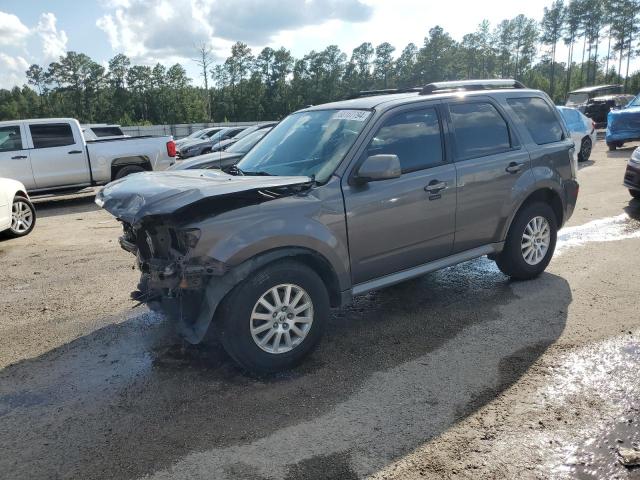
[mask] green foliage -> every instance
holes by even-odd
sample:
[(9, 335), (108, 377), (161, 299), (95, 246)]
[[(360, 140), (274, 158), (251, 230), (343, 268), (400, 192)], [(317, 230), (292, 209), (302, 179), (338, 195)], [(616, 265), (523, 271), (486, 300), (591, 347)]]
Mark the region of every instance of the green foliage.
[[(299, 108), (344, 98), (363, 90), (420, 86), (433, 81), (475, 78), (513, 77), (532, 87), (547, 91), (556, 102), (563, 102), (568, 91), (589, 84), (625, 82), (628, 91), (636, 93), (640, 88), (640, 73), (629, 74), (630, 61), (638, 52), (637, 42), (640, 29), (640, 0), (567, 0), (555, 0), (544, 11), (540, 22), (522, 15), (499, 22), (493, 29), (486, 19), (458, 42), (439, 25), (430, 29), (419, 47), (412, 43), (399, 50), (387, 42), (374, 46), (368, 41), (354, 48), (349, 56), (333, 44), (320, 51), (312, 51), (296, 60), (287, 49), (266, 47), (256, 55), (245, 43), (237, 42), (232, 46), (230, 57), (215, 65), (206, 44), (194, 49), (205, 87), (193, 86), (182, 65), (165, 66), (159, 63), (154, 66), (133, 65), (127, 56), (119, 53), (110, 60), (106, 69), (82, 53), (70, 52), (48, 66), (31, 65), (26, 73), (28, 85), (0, 91), (0, 119), (70, 116), (85, 122), (108, 122), (126, 125), (265, 120), (278, 119)], [(556, 58), (556, 46), (561, 41), (569, 47), (566, 61)]]

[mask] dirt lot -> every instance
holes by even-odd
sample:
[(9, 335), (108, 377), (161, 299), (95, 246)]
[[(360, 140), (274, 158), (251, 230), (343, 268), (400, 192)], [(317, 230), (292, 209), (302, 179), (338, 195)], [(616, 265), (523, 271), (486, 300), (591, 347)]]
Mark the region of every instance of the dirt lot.
[(136, 306), (128, 297), (137, 280), (132, 257), (118, 247), (119, 224), (93, 204), (91, 196), (37, 202), (39, 217), (35, 232), (21, 240), (0, 241), (0, 476), (5, 479), (92, 478), (310, 479), (497, 478), (640, 478), (639, 470), (628, 470), (617, 463), (616, 448), (640, 442), (640, 316), (639, 299), (640, 203), (632, 200), (620, 183), (630, 148), (609, 154), (600, 142), (579, 175), (581, 190), (576, 213), (560, 235), (557, 254), (545, 275), (532, 282), (511, 283), (486, 259), (475, 260), (359, 299), (348, 309), (334, 312), (328, 333), (317, 352), (298, 370), (265, 381), (242, 376), (217, 345), (183, 348), (161, 317)]

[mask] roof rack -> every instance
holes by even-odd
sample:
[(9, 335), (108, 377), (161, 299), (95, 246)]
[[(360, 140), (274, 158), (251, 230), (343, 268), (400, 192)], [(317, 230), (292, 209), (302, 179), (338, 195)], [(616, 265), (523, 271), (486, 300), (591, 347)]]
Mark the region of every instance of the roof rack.
[(422, 87), (411, 87), (409, 88), (387, 89), (369, 90), (361, 91), (351, 95), (347, 99), (352, 99), (370, 96), (383, 95), (403, 93), (420, 92), (422, 91)]
[(527, 87), (523, 84), (515, 79), (486, 79), (484, 80), (472, 80), (436, 82), (428, 84), (420, 90), (420, 95), (428, 95), (438, 93), (461, 91), (488, 90), (493, 89), (522, 89)]

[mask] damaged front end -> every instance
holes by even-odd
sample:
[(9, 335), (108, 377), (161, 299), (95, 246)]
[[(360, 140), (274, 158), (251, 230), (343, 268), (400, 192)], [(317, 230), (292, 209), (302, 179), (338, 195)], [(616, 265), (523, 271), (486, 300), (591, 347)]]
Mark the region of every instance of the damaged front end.
[[(222, 277), (230, 269), (224, 264), (208, 257), (192, 257), (191, 253), (196, 246), (201, 234), (200, 230), (192, 228), (182, 230), (171, 224), (152, 222), (142, 222), (136, 227), (122, 220), (124, 233), (119, 240), (121, 247), (136, 256), (137, 264), (142, 275), (136, 291), (132, 292), (133, 299), (146, 304), (154, 311), (161, 311), (173, 321), (179, 333), (191, 343), (198, 343), (204, 336), (217, 305), (223, 296), (212, 302), (216, 295), (206, 291), (212, 277)], [(222, 284), (216, 284), (219, 290)]]
[(298, 192), (311, 181), (306, 177), (235, 177), (219, 173), (191, 171), (172, 174), (161, 172), (134, 175), (108, 185), (96, 196), (96, 203), (110, 212), (122, 223), (124, 232), (119, 241), (122, 248), (136, 256), (141, 275), (137, 290), (132, 293), (132, 298), (148, 305), (153, 311), (160, 311), (172, 320), (179, 334), (191, 343), (199, 343), (204, 337), (219, 303), (232, 288), (249, 274), (253, 267), (252, 262), (233, 267), (199, 252), (209, 250), (197, 248), (203, 233), (197, 226), (201, 220), (238, 208), (254, 205)]

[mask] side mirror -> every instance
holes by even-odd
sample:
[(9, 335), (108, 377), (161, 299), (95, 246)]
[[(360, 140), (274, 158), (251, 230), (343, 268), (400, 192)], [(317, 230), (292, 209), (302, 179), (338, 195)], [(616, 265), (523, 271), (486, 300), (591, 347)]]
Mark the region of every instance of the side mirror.
[(370, 182), (397, 178), (401, 176), (401, 166), (398, 156), (393, 154), (379, 154), (377, 155), (369, 156), (360, 166), (355, 177), (356, 181), (360, 183), (366, 183)]

